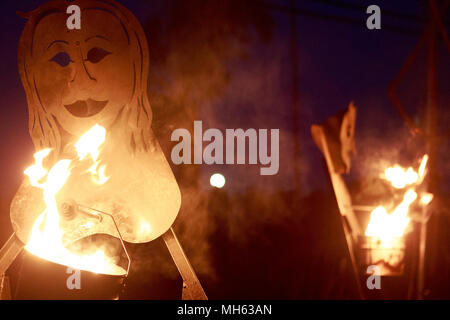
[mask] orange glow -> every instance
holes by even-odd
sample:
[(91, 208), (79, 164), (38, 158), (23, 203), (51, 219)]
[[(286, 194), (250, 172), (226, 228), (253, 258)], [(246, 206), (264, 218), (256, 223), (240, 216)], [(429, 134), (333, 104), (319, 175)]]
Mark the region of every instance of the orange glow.
[(141, 236), (145, 236), (150, 233), (151, 233), (151, 227), (149, 223), (145, 221), (142, 221), (140, 225), (139, 232), (139, 233)]
[[(60, 227), (60, 216), (56, 200), (56, 196), (59, 190), (63, 187), (70, 175), (73, 165), (72, 160), (66, 159), (59, 160), (48, 172), (42, 165), (44, 158), (48, 156), (51, 151), (50, 149), (45, 149), (34, 154), (35, 164), (26, 169), (25, 173), (29, 178), (32, 185), (43, 190), (43, 196), (46, 208), (34, 223), (29, 240), (25, 247), (30, 253), (50, 261), (72, 267), (72, 268), (91, 271), (96, 273), (115, 274), (124, 274), (125, 270), (114, 264), (101, 249), (92, 254), (86, 255), (71, 253), (63, 244), (63, 238), (64, 232)], [(79, 159), (74, 161), (81, 161), (89, 154), (94, 164), (89, 170), (93, 179), (99, 183), (104, 183), (107, 179), (104, 175), (104, 166), (99, 167), (98, 163), (99, 149), (105, 140), (105, 129), (100, 126), (96, 125), (79, 139), (75, 146)]]

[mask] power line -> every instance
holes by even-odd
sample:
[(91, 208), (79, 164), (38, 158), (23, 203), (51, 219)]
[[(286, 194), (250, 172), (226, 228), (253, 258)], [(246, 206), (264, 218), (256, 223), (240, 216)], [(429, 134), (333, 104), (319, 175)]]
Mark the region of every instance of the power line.
[[(313, 18), (325, 20), (354, 25), (363, 26), (365, 27), (365, 20), (363, 19), (354, 18), (349, 16), (342, 16), (334, 15), (317, 11), (290, 6), (282, 5), (275, 4), (263, 1), (254, 1), (254, 3), (265, 7), (270, 10), (287, 13), (290, 13), (298, 15), (307, 16)], [(383, 30), (416, 36), (420, 34), (420, 29), (415, 29), (383, 23)], [(411, 18), (414, 16), (409, 16), (407, 17)]]
[[(367, 7), (363, 5), (354, 3), (353, 2), (334, 0), (308, 0), (311, 2), (327, 4), (333, 6), (345, 9), (348, 9), (365, 12)], [(395, 11), (383, 8), (382, 11), (383, 15), (385, 15), (400, 19), (418, 22), (416, 21), (426, 21), (426, 17), (409, 14), (402, 13)]]

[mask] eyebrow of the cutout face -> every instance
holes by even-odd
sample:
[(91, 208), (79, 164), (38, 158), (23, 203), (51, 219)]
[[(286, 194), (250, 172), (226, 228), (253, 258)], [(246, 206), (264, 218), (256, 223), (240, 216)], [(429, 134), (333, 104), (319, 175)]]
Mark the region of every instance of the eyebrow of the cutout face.
[(96, 36), (91, 36), (85, 39), (85, 42), (87, 42), (92, 39), (97, 38), (103, 39), (109, 42), (111, 42), (107, 37), (99, 35), (94, 35)]
[(63, 43), (67, 45), (69, 45), (69, 42), (68, 42), (64, 40), (54, 40), (47, 48), (46, 50), (48, 50), (53, 44), (58, 43)]

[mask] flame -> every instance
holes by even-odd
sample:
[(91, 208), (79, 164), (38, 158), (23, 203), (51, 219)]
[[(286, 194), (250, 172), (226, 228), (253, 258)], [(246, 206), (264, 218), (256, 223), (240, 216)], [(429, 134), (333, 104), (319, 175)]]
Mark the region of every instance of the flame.
[[(399, 237), (403, 236), (409, 224), (410, 220), (408, 216), (410, 206), (416, 201), (419, 197), (415, 189), (423, 180), (426, 173), (426, 167), (428, 159), (428, 155), (423, 155), (417, 172), (411, 167), (405, 170), (397, 164), (385, 170), (384, 176), (386, 180), (390, 181), (394, 188), (401, 189), (410, 186), (404, 195), (402, 202), (390, 213), (382, 206), (376, 207), (371, 213), (369, 223), (364, 234), (367, 236), (375, 237), (381, 240), (382, 247), (390, 247), (390, 243)], [(432, 201), (433, 195), (429, 193), (423, 193), (420, 197), (420, 204), (425, 205)]]
[(419, 168), (417, 172), (411, 167), (406, 170), (397, 164), (392, 167), (386, 168), (384, 175), (385, 179), (391, 182), (392, 186), (398, 189), (402, 189), (409, 185), (410, 185), (422, 182), (426, 172), (426, 167), (428, 160), (428, 155), (425, 154), (422, 158)]
[[(42, 214), (38, 217), (33, 225), (31, 234), (28, 242), (25, 247), (30, 253), (50, 261), (68, 266), (76, 269), (92, 271), (96, 273), (117, 274), (123, 274), (124, 270), (115, 264), (106, 256), (102, 250), (97, 250), (94, 254), (84, 255), (76, 254), (69, 251), (63, 244), (63, 238), (64, 232), (60, 227), (60, 216), (56, 200), (56, 196), (66, 182), (71, 173), (71, 169), (74, 165), (72, 160), (66, 159), (59, 160), (48, 172), (43, 166), (43, 161), (50, 153), (52, 149), (44, 149), (34, 154), (35, 163), (24, 171), (29, 178), (30, 184), (43, 190), (43, 196), (46, 207)], [(105, 140), (106, 130), (99, 125), (95, 125), (79, 139), (75, 146), (80, 161), (85, 159), (89, 154), (94, 164), (89, 170), (94, 180), (100, 183), (104, 183), (108, 179), (104, 174), (105, 167), (98, 164), (99, 149)], [(44, 179), (46, 181), (38, 182)]]
[(82, 160), (89, 154), (92, 158), (94, 162), (98, 159), (99, 153), (99, 147), (104, 143), (106, 135), (106, 130), (102, 127), (96, 124), (84, 134), (81, 137), (75, 145), (75, 148), (78, 154), (80, 160)]
[(410, 185), (418, 181), (419, 176), (418, 175), (411, 167), (406, 170), (405, 170), (401, 167), (398, 165), (393, 166), (395, 167), (391, 167), (387, 169), (386, 168), (385, 174), (386, 180), (390, 181), (391, 183), (395, 188), (402, 189), (408, 185)]
[(32, 185), (36, 187), (43, 187), (41, 186), (43, 185), (38, 182), (43, 178), (44, 178), (48, 171), (44, 169), (42, 164), (45, 157), (47, 157), (51, 150), (52, 149), (48, 148), (35, 153), (34, 156), (35, 160), (35, 164), (27, 168), (24, 172), (28, 177), (29, 175), (31, 185)]
[(419, 177), (420, 177), (422, 181), (424, 177), (425, 176), (427, 163), (429, 158), (427, 154), (425, 154), (422, 159), (418, 170)]
[(75, 145), (75, 148), (79, 157), (79, 160), (83, 160), (89, 155), (94, 163), (88, 170), (92, 175), (92, 179), (95, 183), (99, 184), (103, 184), (107, 182), (109, 178), (105, 174), (105, 165), (100, 165), (98, 159), (100, 146), (103, 144), (106, 138), (106, 130), (100, 125), (96, 124), (81, 137)]

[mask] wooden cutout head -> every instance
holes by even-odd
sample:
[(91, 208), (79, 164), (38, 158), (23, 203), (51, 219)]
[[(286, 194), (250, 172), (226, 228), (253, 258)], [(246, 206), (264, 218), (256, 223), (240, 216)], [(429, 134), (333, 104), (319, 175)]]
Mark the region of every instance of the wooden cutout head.
[[(112, 1), (70, 1), (57, 0), (49, 2), (27, 14), (28, 20), (20, 40), (18, 56), (19, 71), (26, 92), (29, 110), (29, 129), (36, 149), (50, 147), (59, 150), (64, 142), (64, 133), (78, 137), (95, 124), (100, 124), (108, 130), (114, 125), (123, 126), (129, 138), (131, 148), (148, 148), (151, 142), (149, 130), (151, 125), (152, 114), (147, 95), (147, 85), (149, 61), (147, 42), (142, 28), (137, 20), (127, 9)], [(66, 12), (67, 6), (77, 4), (82, 12), (80, 30), (70, 30), (65, 26), (69, 15)]]
[(319, 138), (320, 136), (319, 131), (323, 130), (326, 138), (330, 153), (331, 158), (335, 172), (340, 174), (349, 172), (351, 164), (351, 158), (356, 152), (354, 137), (356, 117), (356, 108), (351, 101), (348, 108), (340, 111), (339, 113), (329, 118), (320, 126), (316, 125), (311, 125), (311, 133), (316, 144), (323, 153), (323, 148)]
[[(111, 0), (72, 1), (54, 0), (26, 14), (27, 22), (19, 42), (18, 57), (19, 71), (27, 98), (29, 113), (29, 131), (37, 151), (52, 147), (52, 163), (69, 155), (74, 142), (91, 127), (98, 124), (107, 129), (107, 136), (102, 160), (110, 177), (107, 183), (99, 187), (80, 176), (74, 168), (68, 181), (58, 193), (58, 202), (74, 199), (77, 203), (113, 214), (124, 239), (130, 242), (145, 242), (155, 239), (168, 230), (177, 216), (181, 201), (178, 185), (151, 128), (152, 114), (147, 95), (147, 86), (149, 62), (148, 46), (143, 29), (132, 13), (119, 4)], [(42, 191), (33, 187), (26, 178), (11, 203), (11, 219), (15, 232), (23, 242), (27, 242), (33, 223), (43, 211)], [(100, 224), (87, 230), (79, 230), (83, 219), (75, 219), (65, 224), (68, 242), (96, 233), (117, 234), (112, 224)], [(81, 10), (81, 28), (72, 30), (65, 25), (69, 16), (65, 11), (69, 5), (78, 5)]]

